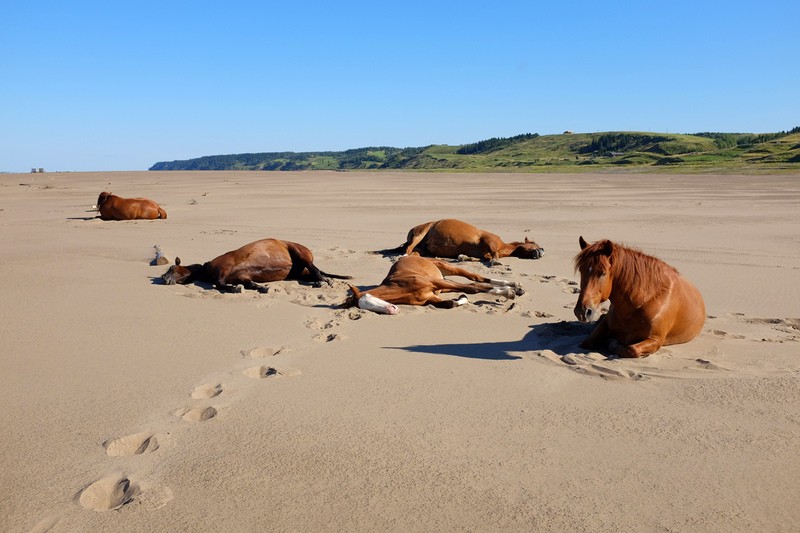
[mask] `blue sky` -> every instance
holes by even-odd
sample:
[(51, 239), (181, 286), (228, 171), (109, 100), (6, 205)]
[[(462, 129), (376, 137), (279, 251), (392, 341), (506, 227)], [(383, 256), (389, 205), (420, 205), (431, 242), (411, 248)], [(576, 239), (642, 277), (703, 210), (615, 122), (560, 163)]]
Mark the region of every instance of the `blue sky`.
[(454, 145), (516, 134), (607, 131), (700, 132), (776, 132), (800, 125), (800, 4), (797, 0), (750, 2), (739, 1), (605, 2), (590, 1), (400, 2), (137, 1), (133, 2), (6, 0), (0, 3), (0, 171), (29, 171), (33, 166), (58, 171), (143, 170), (158, 161), (247, 152), (338, 150), (369, 146)]

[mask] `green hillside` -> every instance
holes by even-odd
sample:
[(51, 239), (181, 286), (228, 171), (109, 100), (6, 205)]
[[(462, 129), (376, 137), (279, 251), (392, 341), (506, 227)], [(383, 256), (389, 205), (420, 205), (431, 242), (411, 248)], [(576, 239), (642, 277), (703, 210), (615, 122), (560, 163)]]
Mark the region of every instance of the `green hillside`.
[(507, 138), (492, 138), (461, 146), (438, 145), (414, 148), (372, 147), (335, 152), (272, 152), (207, 156), (187, 160), (155, 163), (149, 170), (373, 170), (390, 169), (472, 171), (515, 171), (524, 172), (573, 171), (607, 169), (655, 170), (666, 169), (673, 172), (732, 171), (800, 171), (800, 127), (787, 132), (763, 134), (721, 133), (676, 134), (633, 132), (571, 133), (552, 135), (524, 134)]

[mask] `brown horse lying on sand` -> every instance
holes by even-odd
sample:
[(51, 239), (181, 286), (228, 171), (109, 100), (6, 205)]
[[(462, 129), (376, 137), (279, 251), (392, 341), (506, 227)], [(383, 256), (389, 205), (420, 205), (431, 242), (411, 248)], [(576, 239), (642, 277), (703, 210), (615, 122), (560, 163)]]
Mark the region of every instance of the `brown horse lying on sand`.
[[(660, 260), (633, 249), (605, 240), (589, 244), (580, 236), (581, 251), (575, 258), (575, 265), (581, 276), (581, 291), (574, 310), (576, 317), (583, 322), (599, 321), (597, 325), (580, 347), (588, 349), (601, 349), (610, 343), (611, 350), (621, 357), (644, 357), (657, 351), (661, 346), (689, 342), (701, 332), (705, 318), (704, 300), (696, 287), (680, 275), (677, 270)], [(608, 314), (600, 313), (600, 303), (610, 299)]]
[(311, 283), (318, 288), (324, 282), (331, 283), (328, 278), (343, 279), (351, 279), (351, 277), (325, 273), (313, 265), (313, 253), (305, 246), (292, 242), (269, 238), (250, 243), (240, 248), (226, 253), (202, 265), (198, 264), (183, 266), (177, 257), (174, 264), (161, 278), (167, 284), (186, 284), (196, 281), (211, 283), (221, 292), (240, 292), (236, 285), (243, 285), (245, 288), (264, 292), (268, 289), (256, 283), (287, 280), (297, 280)]
[(544, 255), (544, 249), (526, 237), (524, 241), (506, 243), (497, 235), (477, 228), (465, 222), (454, 219), (445, 219), (417, 225), (410, 230), (405, 243), (394, 249), (383, 250), (377, 253), (403, 253), (408, 255), (416, 250), (421, 255), (436, 257), (460, 259), (474, 258), (491, 262), (495, 262), (500, 258), (509, 256), (527, 259), (539, 259)]
[[(378, 287), (365, 291), (361, 291), (350, 285), (352, 295), (343, 303), (342, 307), (356, 307), (384, 314), (395, 314), (399, 311), (394, 304), (419, 305), (430, 305), (440, 308), (452, 308), (467, 303), (467, 297), (463, 294), (455, 300), (444, 300), (439, 297), (439, 293), (459, 292), (471, 294), (484, 293), (499, 295), (509, 299), (525, 293), (516, 282), (491, 279), (455, 266), (448, 262), (413, 255), (400, 257), (392, 266), (386, 277)], [(472, 284), (443, 279), (447, 275), (459, 276), (472, 280)]]
[(143, 198), (123, 198), (112, 194), (108, 192), (101, 192), (97, 201), (97, 208), (100, 213), (99, 217), (103, 220), (123, 220), (146, 219), (167, 219), (167, 212), (155, 202), (151, 200)]

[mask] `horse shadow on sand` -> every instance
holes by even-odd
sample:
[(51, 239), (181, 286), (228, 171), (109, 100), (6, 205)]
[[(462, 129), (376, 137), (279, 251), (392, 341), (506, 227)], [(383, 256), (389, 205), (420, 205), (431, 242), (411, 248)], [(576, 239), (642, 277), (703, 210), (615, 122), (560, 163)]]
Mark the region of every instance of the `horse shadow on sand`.
[(520, 352), (530, 352), (542, 350), (549, 350), (560, 356), (578, 353), (587, 353), (589, 351), (578, 346), (590, 333), (595, 324), (586, 324), (575, 321), (561, 321), (531, 325), (529, 332), (524, 335), (522, 339), (514, 341), (487, 342), (456, 344), (412, 345), (403, 347), (391, 346), (385, 348), (418, 353), (427, 353), (477, 359), (495, 360), (497, 361), (522, 359)]

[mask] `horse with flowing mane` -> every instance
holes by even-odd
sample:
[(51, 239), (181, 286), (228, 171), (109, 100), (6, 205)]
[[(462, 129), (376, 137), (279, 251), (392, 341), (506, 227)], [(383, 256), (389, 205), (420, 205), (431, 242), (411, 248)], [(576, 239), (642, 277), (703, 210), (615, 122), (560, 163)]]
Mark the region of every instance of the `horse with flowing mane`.
[(416, 251), (421, 255), (435, 257), (459, 259), (476, 259), (496, 262), (499, 258), (511, 256), (528, 259), (539, 259), (544, 255), (544, 249), (526, 237), (523, 242), (517, 241), (506, 243), (497, 235), (480, 229), (465, 222), (454, 219), (443, 219), (414, 226), (408, 233), (406, 242), (398, 247), (377, 252), (386, 254), (397, 253), (411, 254)]
[(100, 193), (97, 202), (97, 208), (100, 213), (99, 218), (103, 220), (123, 220), (146, 219), (167, 219), (167, 212), (152, 200), (144, 198), (123, 198), (104, 191)]
[[(398, 310), (395, 304), (418, 305), (431, 305), (438, 308), (451, 308), (463, 305), (468, 301), (466, 295), (462, 294), (456, 299), (447, 300), (440, 297), (440, 293), (460, 292), (469, 294), (484, 293), (499, 295), (511, 299), (525, 293), (516, 282), (488, 278), (453, 265), (444, 261), (426, 258), (416, 255), (402, 256), (393, 264), (386, 277), (379, 286), (369, 290), (362, 291), (351, 285), (351, 294), (341, 306), (345, 308), (355, 307), (383, 314), (397, 314)], [(472, 280), (472, 284), (444, 279), (446, 275), (459, 276)]]
[(175, 263), (161, 278), (167, 284), (186, 284), (196, 281), (211, 283), (221, 292), (239, 292), (238, 285), (261, 292), (266, 292), (266, 288), (258, 284), (262, 282), (293, 280), (308, 282), (315, 286), (321, 286), (322, 282), (331, 283), (328, 278), (343, 279), (352, 279), (348, 276), (325, 273), (314, 265), (312, 252), (305, 246), (293, 242), (269, 238), (253, 242), (219, 256), (207, 263), (182, 266), (179, 258), (175, 258)]
[[(608, 345), (620, 357), (644, 357), (657, 351), (661, 346), (689, 342), (701, 332), (705, 318), (705, 305), (699, 290), (671, 266), (656, 258), (608, 240), (603, 240), (588, 244), (581, 235), (579, 242), (581, 250), (575, 258), (575, 267), (581, 274), (581, 291), (574, 310), (576, 317), (583, 322), (598, 322), (591, 334), (580, 346), (587, 349), (603, 349)], [(610, 299), (610, 307), (604, 316), (600, 310), (600, 303)]]

